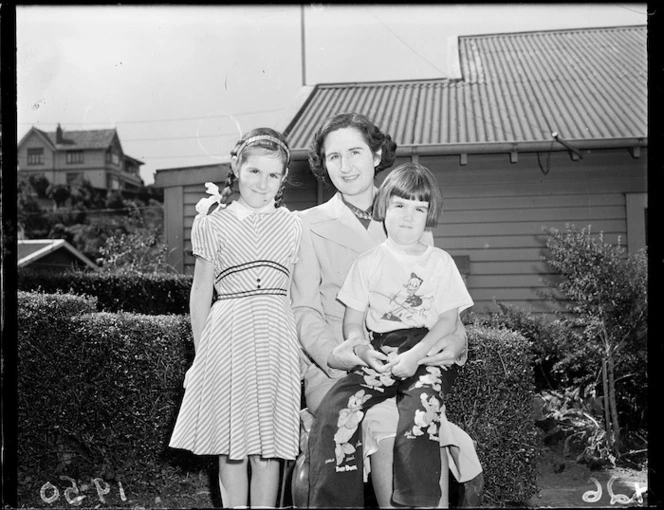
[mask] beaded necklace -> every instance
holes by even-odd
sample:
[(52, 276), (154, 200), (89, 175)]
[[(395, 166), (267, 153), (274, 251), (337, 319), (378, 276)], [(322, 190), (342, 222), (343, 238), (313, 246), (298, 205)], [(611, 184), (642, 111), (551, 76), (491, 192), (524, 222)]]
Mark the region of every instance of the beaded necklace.
[(360, 221), (364, 227), (364, 228), (368, 228), (369, 223), (372, 219), (373, 203), (367, 210), (363, 210), (351, 204), (345, 200), (342, 195), (342, 201)]

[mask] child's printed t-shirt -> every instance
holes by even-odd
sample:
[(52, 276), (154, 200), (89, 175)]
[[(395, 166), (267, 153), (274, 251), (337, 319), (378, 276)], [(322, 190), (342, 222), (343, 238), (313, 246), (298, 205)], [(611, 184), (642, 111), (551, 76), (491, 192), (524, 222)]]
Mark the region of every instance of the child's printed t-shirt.
[(373, 249), (360, 255), (353, 264), (338, 295), (338, 299), (350, 308), (361, 311), (368, 310), (366, 325), (371, 332), (383, 333), (404, 328), (431, 327), (436, 323), (440, 314), (455, 308), (460, 312), (473, 305), (473, 301), (451, 256), (441, 249), (429, 245), (421, 255), (410, 255), (398, 252), (384, 242)]

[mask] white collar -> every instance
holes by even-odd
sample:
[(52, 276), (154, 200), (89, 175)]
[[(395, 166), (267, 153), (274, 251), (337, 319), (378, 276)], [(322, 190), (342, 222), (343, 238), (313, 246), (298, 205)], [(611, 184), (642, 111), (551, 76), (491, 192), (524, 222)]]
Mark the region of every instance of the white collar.
[(237, 200), (232, 201), (226, 208), (230, 210), (241, 220), (243, 220), (255, 213), (260, 214), (270, 214), (275, 212), (276, 210), (274, 203), (270, 203), (258, 210), (252, 209), (243, 204)]

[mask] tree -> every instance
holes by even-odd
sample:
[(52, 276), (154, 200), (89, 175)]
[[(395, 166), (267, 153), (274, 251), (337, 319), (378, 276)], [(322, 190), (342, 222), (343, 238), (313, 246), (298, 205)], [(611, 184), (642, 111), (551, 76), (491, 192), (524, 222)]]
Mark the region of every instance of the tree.
[(46, 193), (50, 183), (43, 175), (31, 175), (28, 179), (30, 184), (37, 194), (38, 198), (46, 198)]
[[(634, 364), (630, 357), (645, 360), (647, 321), (647, 262), (644, 250), (630, 257), (626, 255), (624, 248), (606, 243), (602, 234), (592, 236), (590, 227), (578, 231), (568, 225), (565, 232), (550, 228), (547, 244), (550, 253), (545, 259), (548, 264), (560, 273), (561, 279), (548, 282), (549, 286), (558, 290), (566, 300), (567, 309), (578, 319), (583, 328), (585, 340), (591, 344), (587, 352), (599, 356), (604, 394), (605, 426), (610, 447), (619, 453), (621, 448), (621, 424), (619, 419), (616, 393), (617, 371), (621, 363), (641, 371), (640, 375), (645, 374), (645, 362)], [(623, 378), (635, 374), (622, 374)]]
[(105, 203), (105, 207), (112, 209), (120, 209), (125, 207), (125, 203), (123, 199), (122, 195), (119, 191), (110, 191), (107, 195)]
[(45, 212), (33, 196), (31, 183), (25, 180), (19, 180), (17, 188), (18, 193), (17, 202), (17, 223), (23, 228), (23, 234), (27, 239), (44, 238), (50, 229), (50, 224), (44, 214)]
[(81, 207), (87, 209), (104, 208), (104, 201), (100, 191), (93, 188), (90, 182), (84, 179), (80, 184), (71, 187), (70, 205), (73, 207)]
[(71, 190), (69, 186), (64, 184), (52, 184), (47, 187), (46, 193), (47, 197), (54, 201), (54, 210), (59, 207), (62, 207), (71, 196)]

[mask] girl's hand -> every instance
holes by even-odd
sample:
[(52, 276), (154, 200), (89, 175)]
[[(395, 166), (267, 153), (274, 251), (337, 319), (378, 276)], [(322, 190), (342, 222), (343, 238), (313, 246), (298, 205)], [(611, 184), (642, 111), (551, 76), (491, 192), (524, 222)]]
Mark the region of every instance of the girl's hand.
[(401, 378), (405, 378), (410, 377), (415, 374), (420, 363), (418, 358), (412, 355), (409, 355), (409, 350), (407, 352), (400, 354), (389, 364), (385, 366), (387, 367), (391, 366), (391, 371), (394, 377)]
[(354, 351), (358, 357), (362, 360), (363, 364), (367, 365), (371, 368), (379, 372), (382, 372), (386, 370), (385, 360), (387, 360), (387, 356), (381, 352), (375, 349), (369, 344), (362, 343), (354, 346)]

